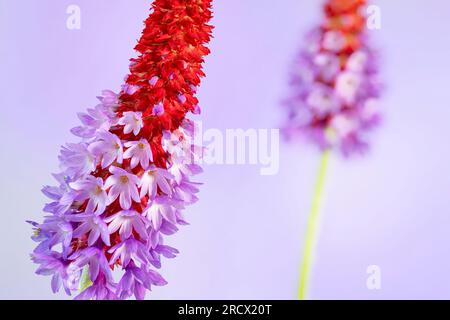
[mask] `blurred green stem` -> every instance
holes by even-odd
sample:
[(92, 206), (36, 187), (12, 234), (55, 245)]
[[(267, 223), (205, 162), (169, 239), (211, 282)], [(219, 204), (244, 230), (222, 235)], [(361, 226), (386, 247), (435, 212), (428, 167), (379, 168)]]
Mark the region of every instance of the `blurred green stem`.
[(311, 210), (309, 215), (305, 240), (300, 276), (298, 292), (298, 300), (306, 300), (308, 297), (308, 293), (311, 270), (313, 262), (313, 257), (318, 229), (321, 203), (327, 169), (330, 156), (330, 150), (323, 151), (316, 182)]

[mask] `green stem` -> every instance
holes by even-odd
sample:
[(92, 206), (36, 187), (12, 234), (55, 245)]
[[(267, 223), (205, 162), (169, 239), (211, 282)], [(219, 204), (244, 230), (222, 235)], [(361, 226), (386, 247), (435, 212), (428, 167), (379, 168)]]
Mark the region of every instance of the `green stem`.
[(322, 156), (316, 182), (312, 205), (308, 220), (307, 228), (304, 247), (302, 264), (301, 266), (300, 279), (298, 293), (298, 300), (306, 300), (308, 296), (309, 283), (311, 270), (313, 259), (313, 254), (316, 241), (316, 237), (318, 229), (319, 217), (322, 196), (328, 164), (330, 156), (330, 151), (326, 150)]

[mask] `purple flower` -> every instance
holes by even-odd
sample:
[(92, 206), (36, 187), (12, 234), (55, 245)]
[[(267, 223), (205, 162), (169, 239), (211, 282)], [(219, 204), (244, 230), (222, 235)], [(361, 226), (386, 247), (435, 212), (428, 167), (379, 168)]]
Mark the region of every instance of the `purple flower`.
[(88, 148), (91, 153), (95, 156), (101, 158), (101, 165), (103, 169), (109, 166), (116, 160), (120, 165), (123, 160), (123, 147), (119, 137), (107, 131), (100, 131), (97, 136), (97, 141), (90, 144)]
[(186, 97), (185, 95), (180, 93), (181, 94), (177, 94), (179, 95), (177, 96), (180, 103), (183, 104), (187, 101)]
[(130, 238), (112, 247), (108, 252), (113, 254), (112, 255), (109, 262), (112, 266), (120, 257), (121, 264), (125, 269), (132, 260), (134, 264), (141, 265), (146, 265), (149, 261), (149, 253), (144, 244), (136, 239)]
[(64, 289), (68, 295), (71, 295), (71, 291), (75, 290), (75, 285), (79, 279), (81, 272), (76, 271), (72, 268), (68, 268), (67, 265), (62, 258), (60, 253), (53, 251), (46, 254), (38, 253), (33, 253), (31, 256), (33, 262), (40, 265), (36, 271), (36, 274), (43, 275), (51, 275), (52, 277), (51, 283), (52, 291), (55, 293), (59, 291), (63, 284)]
[(50, 203), (45, 206), (44, 211), (54, 214), (59, 216), (67, 212), (72, 206), (76, 198), (77, 194), (70, 186), (68, 181), (61, 175), (53, 175), (60, 183), (60, 187), (51, 186), (47, 186), (43, 187), (42, 192), (49, 198), (55, 202)]
[(139, 86), (135, 85), (124, 84), (123, 86), (122, 84), (122, 91), (127, 94), (129, 95), (133, 95), (135, 93), (139, 90)]
[(162, 197), (157, 197), (153, 200), (149, 206), (142, 214), (142, 215), (147, 217), (150, 222), (151, 222), (154, 229), (159, 230), (162, 224), (163, 218), (172, 223), (177, 224), (175, 212), (175, 206), (178, 204), (173, 200), (164, 196), (160, 196)]
[(62, 147), (59, 158), (61, 168), (63, 169), (66, 175), (74, 179), (78, 178), (95, 170), (96, 164), (95, 159), (92, 155), (88, 150), (87, 144), (83, 143), (68, 143), (67, 145)]
[(71, 224), (64, 217), (54, 216), (49, 216), (45, 218), (43, 223), (38, 225), (38, 227), (44, 234), (48, 235), (47, 241), (44, 241), (46, 247), (41, 249), (43, 251), (47, 251), (52, 249), (55, 245), (62, 244), (62, 255), (64, 259), (72, 252), (71, 243), (73, 236), (73, 229)]
[(175, 178), (174, 176), (166, 170), (152, 165), (143, 173), (139, 184), (140, 190), (140, 196), (141, 198), (148, 194), (150, 199), (154, 199), (157, 193), (158, 186), (162, 192), (168, 195), (172, 195), (172, 188), (169, 181)]
[(175, 157), (173, 157), (173, 162), (169, 169), (169, 171), (174, 177), (177, 184), (180, 184), (183, 178), (183, 177), (188, 176), (195, 175), (201, 173), (202, 171), (201, 167), (196, 164), (185, 163), (183, 158)]
[(123, 125), (124, 127), (124, 134), (128, 134), (132, 132), (135, 136), (139, 133), (143, 126), (142, 113), (140, 112), (124, 112), (122, 117), (119, 120), (118, 124)]
[(112, 276), (110, 268), (107, 260), (105, 256), (101, 250), (97, 248), (93, 247), (89, 247), (78, 251), (71, 255), (68, 259), (72, 260), (72, 265), (81, 270), (85, 266), (89, 266), (89, 277), (92, 282), (95, 282), (100, 273), (104, 278), (105, 276), (108, 281), (112, 281)]
[(116, 294), (116, 285), (110, 280), (101, 273), (100, 273), (97, 279), (93, 283), (92, 285), (87, 288), (74, 298), (77, 300), (88, 300), (92, 299), (105, 300), (116, 300), (119, 298)]
[(159, 80), (159, 77), (158, 76), (154, 76), (149, 80), (149, 84), (152, 86), (155, 86)]
[(161, 240), (161, 243), (155, 246), (154, 248), (150, 249), (150, 258), (149, 260), (152, 265), (156, 268), (161, 268), (161, 256), (165, 256), (164, 257), (169, 259), (171, 258), (175, 258), (176, 256), (179, 252), (178, 250), (172, 247), (165, 245), (163, 245)]
[(193, 110), (192, 113), (196, 115), (202, 114), (201, 113), (201, 109), (199, 105), (195, 105)]
[(122, 240), (123, 241), (129, 238), (132, 234), (133, 230), (142, 238), (140, 239), (146, 239), (148, 236), (146, 228), (146, 223), (145, 218), (137, 212), (133, 210), (123, 210), (105, 219), (106, 222), (109, 223), (108, 228), (109, 233), (112, 234), (119, 230), (119, 233)]
[(103, 112), (109, 116), (112, 119), (115, 115), (115, 108), (119, 106), (119, 95), (110, 90), (103, 90), (102, 92), (102, 96), (97, 97), (101, 103), (103, 107)]
[(127, 149), (124, 154), (124, 159), (131, 159), (130, 165), (132, 169), (136, 167), (140, 162), (141, 167), (145, 169), (149, 166), (149, 162), (153, 160), (151, 149), (149, 144), (146, 139), (142, 139), (139, 141), (130, 141), (124, 144)]
[[(155, 249), (158, 245), (158, 244), (163, 242), (163, 239), (162, 234), (166, 234), (168, 233), (163, 233), (163, 228), (167, 228), (167, 230), (173, 230), (172, 226), (174, 226), (173, 225), (165, 220), (164, 220), (161, 225), (161, 229), (157, 230), (152, 227), (148, 228), (148, 237), (146, 242), (146, 246), (148, 250)], [(175, 225), (174, 227), (177, 231), (178, 229)]]
[(335, 88), (336, 96), (340, 98), (348, 105), (353, 105), (357, 97), (358, 91), (361, 87), (361, 76), (356, 73), (348, 71), (346, 71), (339, 74), (336, 80)]
[(97, 105), (95, 108), (87, 110), (87, 113), (78, 113), (78, 117), (83, 125), (73, 128), (71, 131), (73, 134), (82, 138), (93, 138), (97, 130), (101, 130), (108, 131), (110, 128), (112, 123), (112, 119), (109, 114), (104, 105)]
[(103, 219), (92, 213), (90, 214), (78, 214), (72, 215), (69, 219), (73, 221), (82, 223), (73, 231), (73, 237), (79, 238), (86, 234), (89, 234), (88, 241), (88, 246), (92, 246), (100, 237), (105, 244), (109, 246), (110, 244), (110, 234), (107, 226)]
[(153, 108), (152, 113), (152, 114), (156, 116), (160, 116), (160, 115), (164, 114), (164, 106), (162, 102), (157, 103)]
[[(152, 235), (155, 234), (155, 238), (159, 231), (160, 232), (165, 235), (170, 235), (175, 234), (179, 230), (176, 226), (176, 225), (171, 223), (166, 220), (164, 220), (161, 225), (160, 230), (159, 228), (158, 232), (154, 231), (153, 231)], [(149, 245), (152, 246), (156, 243), (154, 237), (152, 240), (152, 244)]]
[(109, 171), (113, 174), (106, 180), (104, 187), (107, 189), (111, 188), (108, 193), (108, 205), (112, 203), (119, 197), (119, 202), (122, 209), (126, 210), (130, 209), (133, 200), (138, 203), (140, 203), (140, 200), (138, 191), (137, 186), (139, 183), (139, 178), (133, 174), (126, 171), (126, 170), (116, 167), (112, 166)]
[(60, 187), (52, 186), (44, 186), (41, 191), (44, 194), (49, 198), (52, 200), (56, 200), (58, 202), (68, 190), (64, 187), (66, 186), (61, 185)]
[(188, 204), (192, 204), (196, 202), (198, 199), (196, 195), (199, 191), (198, 185), (201, 183), (197, 183), (191, 182), (186, 179), (179, 184), (179, 185), (175, 186), (174, 190), (175, 192), (174, 198), (176, 198)]
[(126, 299), (134, 295), (139, 300), (143, 300), (145, 296), (146, 289), (151, 290), (151, 285), (162, 286), (167, 284), (163, 277), (156, 272), (152, 270), (147, 270), (143, 267), (139, 268), (133, 265), (132, 261), (129, 266), (128, 266), (117, 287), (117, 295), (122, 299)]
[(192, 84), (189, 85), (191, 89), (194, 93), (197, 93), (198, 89), (198, 87)]
[(323, 80), (328, 82), (333, 80), (334, 78), (340, 70), (340, 62), (338, 57), (334, 55), (326, 53), (318, 53), (314, 58), (314, 64), (317, 69), (317, 73)]
[(380, 119), (380, 104), (378, 99), (368, 99), (362, 104), (361, 108), (362, 108), (361, 118), (363, 126), (368, 129), (379, 123)]
[(71, 187), (79, 192), (75, 199), (78, 201), (84, 201), (89, 199), (85, 212), (94, 212), (98, 215), (102, 214), (105, 210), (107, 201), (107, 194), (105, 190), (104, 191), (103, 180), (100, 178), (89, 175), (83, 180), (79, 180), (71, 184)]
[(33, 231), (32, 240), (36, 242), (40, 242), (48, 239), (50, 235), (48, 234), (44, 234), (39, 226), (40, 225), (36, 222), (27, 220), (26, 222), (32, 225), (33, 227)]
[(346, 69), (353, 72), (358, 73), (362, 73), (366, 71), (369, 65), (368, 63), (369, 61), (369, 54), (364, 51), (355, 51), (349, 58), (346, 64)]
[(330, 134), (334, 134), (336, 135), (338, 139), (344, 139), (352, 134), (356, 133), (356, 132), (358, 128), (357, 124), (352, 117), (344, 115), (345, 114), (339, 114), (334, 117), (331, 121), (330, 132)]
[(306, 102), (311, 109), (320, 116), (325, 116), (329, 114), (333, 113), (339, 110), (340, 105), (339, 101), (332, 90), (325, 86), (319, 85), (312, 89), (306, 100)]

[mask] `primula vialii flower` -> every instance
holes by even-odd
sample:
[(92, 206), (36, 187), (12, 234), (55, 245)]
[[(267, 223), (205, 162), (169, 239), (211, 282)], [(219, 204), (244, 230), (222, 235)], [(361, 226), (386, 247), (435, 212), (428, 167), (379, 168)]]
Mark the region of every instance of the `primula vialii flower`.
[(205, 45), (210, 41), (212, 27), (207, 24), (211, 18), (211, 0), (154, 0), (151, 16), (146, 20), (143, 34), (136, 47), (139, 56), (131, 60), (130, 71), (120, 93), (104, 91), (99, 105), (79, 115), (82, 125), (72, 129), (72, 133), (82, 139), (79, 143), (70, 143), (63, 147), (59, 158), (62, 172), (54, 175), (59, 185), (44, 187), (43, 192), (52, 201), (43, 208), (47, 214), (42, 223), (31, 222), (35, 230), (33, 240), (39, 243), (31, 256), (33, 261), (40, 265), (37, 274), (52, 276), (51, 287), (56, 293), (62, 286), (69, 295), (80, 290), (78, 299), (125, 299), (134, 295), (137, 299), (143, 299), (152, 286), (165, 286), (166, 282), (154, 268), (161, 268), (161, 256), (172, 258), (176, 256), (177, 250), (164, 244), (164, 237), (178, 231), (177, 225), (186, 224), (181, 212), (188, 205), (196, 201), (197, 183), (191, 181), (191, 177), (202, 170), (195, 162), (197, 147), (192, 144), (193, 123), (185, 117), (188, 112), (199, 113), (198, 101), (195, 95), (201, 79), (203, 58), (210, 52)]
[(366, 0), (328, 0), (324, 8), (325, 14), (325, 22), (318, 28), (313, 30), (306, 39), (307, 44), (306, 49), (300, 53), (293, 67), (291, 83), (292, 87), (292, 94), (287, 103), (289, 115), (285, 130), (286, 135), (291, 138), (299, 134), (308, 136), (323, 149), (339, 149), (346, 155), (356, 151), (361, 152), (367, 148), (367, 132), (375, 126), (380, 121), (379, 106), (380, 85), (377, 77), (376, 54), (368, 45), (367, 40), (365, 10)]
[(382, 88), (378, 80), (377, 56), (368, 43), (366, 16), (367, 0), (324, 0), (324, 22), (310, 32), (306, 39), (306, 48), (300, 53), (293, 66), (291, 78), (292, 93), (286, 103), (288, 119), (283, 129), (288, 139), (294, 140), (299, 137), (306, 137), (321, 148), (322, 154), (314, 192), (311, 210), (308, 219), (299, 278), (298, 299), (308, 299), (309, 287), (319, 221), (322, 197), (330, 154), (336, 150), (346, 156), (356, 153), (363, 153), (368, 147), (367, 135), (380, 121), (379, 101)]

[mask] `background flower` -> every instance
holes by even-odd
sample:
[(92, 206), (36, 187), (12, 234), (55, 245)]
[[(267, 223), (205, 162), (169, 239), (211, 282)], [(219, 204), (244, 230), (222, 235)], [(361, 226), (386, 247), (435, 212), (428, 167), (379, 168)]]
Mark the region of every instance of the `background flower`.
[[(285, 136), (292, 139), (299, 135), (308, 137), (323, 150), (330, 149), (339, 149), (343, 154), (348, 155), (357, 152), (364, 152), (368, 146), (367, 136), (366, 132), (372, 129), (380, 122), (380, 112), (377, 102), (380, 96), (381, 89), (377, 69), (377, 53), (373, 50), (368, 42), (366, 26), (365, 11), (366, 0), (328, 0), (324, 7), (325, 17), (322, 24), (311, 32), (306, 39), (306, 49), (302, 50), (292, 67), (291, 88), (291, 96), (286, 102), (288, 117), (284, 129)], [(372, 108), (369, 116), (368, 101), (374, 102), (378, 108)], [(345, 131), (335, 125), (342, 124), (346, 120)]]
[(368, 148), (367, 133), (380, 121), (379, 110), (372, 108), (368, 112), (369, 102), (377, 103), (380, 93), (380, 86), (377, 74), (376, 55), (368, 44), (366, 32), (366, 21), (365, 12), (366, 0), (326, 0), (324, 7), (324, 20), (319, 27), (310, 32), (306, 40), (306, 48), (301, 52), (293, 67), (292, 78), (292, 94), (285, 104), (288, 111), (288, 119), (283, 131), (289, 139), (306, 136), (323, 150), (315, 185), (311, 210), (308, 217), (304, 246), (299, 276), (298, 299), (307, 299), (309, 295), (309, 285), (313, 263), (317, 234), (319, 227), (319, 217), (331, 150), (338, 150), (346, 156), (356, 152), (363, 152)]

